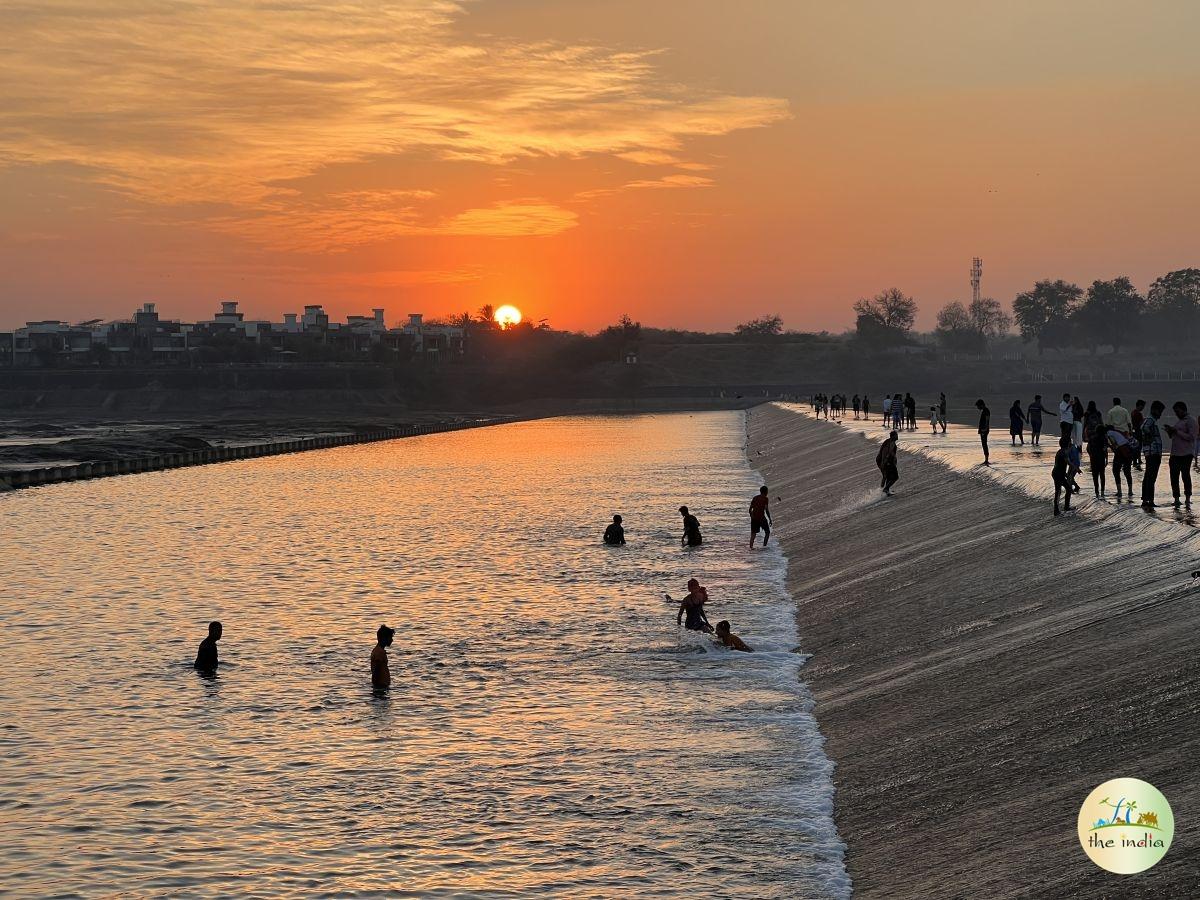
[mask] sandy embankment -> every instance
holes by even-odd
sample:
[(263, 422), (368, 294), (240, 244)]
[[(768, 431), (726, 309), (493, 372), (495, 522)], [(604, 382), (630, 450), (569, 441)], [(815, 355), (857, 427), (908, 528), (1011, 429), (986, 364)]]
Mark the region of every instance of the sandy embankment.
[[(813, 656), (801, 672), (816, 697), (816, 715), (836, 768), (836, 818), (857, 895), (944, 898), (972, 896), (1196, 896), (1200, 878), (1195, 823), (1200, 812), (1200, 652), (1200, 588), (1190, 588), (1189, 572), (1200, 567), (1195, 531), (1173, 525), (1133, 534), (1110, 521), (1050, 516), (1049, 506), (987, 479), (960, 474), (902, 449), (897, 497), (881, 500), (874, 460), (878, 445), (855, 433), (769, 405), (748, 412), (748, 456), (770, 483), (778, 532), (789, 559), (789, 587), (797, 602), (801, 648)], [(1177, 818), (1176, 840), (1163, 862), (1139, 876), (1110, 876), (1085, 858), (1076, 836), (1076, 816), (1089, 790), (1118, 775), (1151, 781), (1167, 795)]]

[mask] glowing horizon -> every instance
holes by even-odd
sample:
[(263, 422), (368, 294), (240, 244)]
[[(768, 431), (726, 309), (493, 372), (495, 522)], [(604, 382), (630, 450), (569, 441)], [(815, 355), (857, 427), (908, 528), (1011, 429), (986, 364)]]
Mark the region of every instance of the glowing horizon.
[(1200, 192), (1190, 169), (1200, 147), (1200, 126), (1189, 113), (1200, 70), (1187, 38), (1200, 23), (1200, 9), (1179, 0), (1137, 10), (1115, 2), (1043, 4), (1020, 0), (981, 17), (951, 0), (846, 6), (774, 0), (731, 6), (718, 0), (666, 0), (651, 7), (628, 0), (405, 0), (387, 5), (309, 0), (283, 5), (230, 0), (186, 0), (157, 9), (129, 0), (88, 9), (68, 0), (17, 1), (0, 10), (6, 65), (0, 76), (0, 327), (38, 318), (119, 318), (149, 300), (173, 318), (204, 318), (226, 298), (267, 319), (318, 302), (338, 317), (383, 306), (393, 319), (412, 311), (442, 317), (521, 296), (526, 314), (560, 328), (596, 330), (626, 313), (647, 324), (724, 329), (764, 313), (780, 313), (790, 329), (839, 331), (852, 325), (851, 302), (894, 285), (918, 298), (924, 328), (942, 304), (965, 296), (970, 258), (985, 258), (984, 293), (1006, 303), (1040, 277), (1089, 282), (1128, 273), (1140, 289), (1165, 271), (1199, 264), (1189, 226)]

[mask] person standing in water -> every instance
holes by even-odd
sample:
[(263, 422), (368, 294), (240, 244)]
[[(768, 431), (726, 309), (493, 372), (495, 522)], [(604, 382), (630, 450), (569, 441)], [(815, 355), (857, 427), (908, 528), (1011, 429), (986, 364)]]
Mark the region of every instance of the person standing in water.
[(940, 392), (938, 404), (938, 413), (942, 433), (945, 434), (947, 429), (947, 399), (944, 392)]
[(1018, 438), (1022, 446), (1024, 446), (1023, 430), (1026, 419), (1025, 413), (1022, 411), (1019, 400), (1015, 400), (1009, 411), (1010, 421), (1010, 433), (1012, 445), (1016, 445)]
[(1178, 400), (1172, 407), (1177, 419), (1176, 424), (1163, 426), (1171, 440), (1170, 454), (1168, 462), (1170, 480), (1175, 507), (1180, 507), (1180, 483), (1182, 479), (1184, 496), (1186, 505), (1191, 506), (1192, 486), (1190, 468), (1193, 459), (1197, 434), (1197, 421), (1189, 415), (1186, 404)]
[(208, 626), (208, 635), (200, 643), (193, 667), (199, 672), (212, 674), (216, 672), (219, 664), (217, 642), (222, 638), (223, 628), (221, 621), (211, 621)]
[(753, 652), (752, 648), (736, 635), (731, 632), (731, 626), (728, 620), (723, 620), (718, 622), (715, 628), (715, 634), (724, 646), (734, 650), (746, 652)]
[(984, 455), (984, 466), (990, 466), (989, 450), (988, 445), (988, 435), (990, 431), (990, 410), (985, 403), (983, 399), (978, 399), (976, 403), (976, 407), (980, 412), (978, 431)]
[(1144, 417), (1140, 429), (1139, 439), (1145, 462), (1145, 468), (1142, 480), (1142, 507), (1151, 508), (1156, 506), (1154, 498), (1156, 482), (1160, 470), (1163, 448), (1162, 437), (1159, 426), (1159, 420), (1166, 407), (1161, 401), (1156, 400), (1151, 403), (1149, 416)]
[(869, 421), (869, 416), (870, 406), (868, 397), (864, 394), (862, 398), (862, 408), (864, 421), (865, 420)]
[(1061, 435), (1070, 439), (1072, 437), (1074, 420), (1073, 405), (1071, 401), (1071, 395), (1068, 393), (1063, 393), (1061, 402), (1058, 404), (1060, 423), (1060, 431)]
[(1044, 408), (1041, 402), (1041, 394), (1036, 394), (1033, 402), (1027, 408), (1028, 419), (1031, 435), (1031, 446), (1040, 446), (1040, 438), (1042, 427), (1042, 416)]
[(891, 489), (898, 480), (897, 453), (898, 432), (893, 430), (882, 444), (878, 453), (876, 462), (881, 471), (881, 488), (886, 496), (891, 496)]
[(615, 546), (625, 545), (626, 542), (622, 522), (622, 517), (614, 514), (612, 523), (608, 525), (604, 533), (603, 538), (604, 545)]
[(698, 519), (690, 513), (687, 506), (680, 506), (679, 511), (683, 519), (683, 525), (684, 531), (681, 540), (681, 545), (685, 545), (691, 547), (700, 546), (703, 542), (703, 540)]
[(394, 629), (382, 624), (377, 631), (377, 643), (370, 654), (370, 664), (372, 685), (377, 688), (386, 688), (390, 686), (390, 672), (388, 662), (387, 648), (392, 644), (394, 637)]
[(770, 525), (771, 519), (769, 510), (768, 487), (764, 485), (760, 489), (759, 494), (750, 501), (749, 511), (751, 532), (750, 549), (754, 548), (755, 540), (759, 531), (763, 531), (763, 548), (767, 546), (771, 531)]
[(703, 608), (708, 598), (706, 589), (701, 586), (697, 579), (693, 578), (688, 581), (688, 593), (680, 603), (677, 615), (677, 626), (681, 624), (689, 630), (712, 634), (714, 630), (708, 621)]
[(1086, 442), (1086, 447), (1089, 461), (1090, 471), (1093, 482), (1095, 496), (1099, 498), (1106, 495), (1106, 471), (1108, 446), (1106, 438), (1106, 426), (1102, 426), (1093, 432)]

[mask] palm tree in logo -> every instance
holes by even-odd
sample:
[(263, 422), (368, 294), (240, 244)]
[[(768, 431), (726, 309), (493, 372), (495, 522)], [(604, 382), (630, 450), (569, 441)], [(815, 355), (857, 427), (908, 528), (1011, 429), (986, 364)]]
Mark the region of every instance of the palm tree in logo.
[(1108, 806), (1114, 809), (1113, 817), (1108, 824), (1115, 824), (1119, 821), (1122, 808), (1124, 808), (1125, 812), (1124, 820), (1125, 824), (1132, 824), (1131, 817), (1132, 813), (1137, 807), (1137, 801), (1131, 801), (1127, 802), (1122, 797), (1116, 804), (1110, 803), (1108, 796), (1098, 802), (1102, 805)]

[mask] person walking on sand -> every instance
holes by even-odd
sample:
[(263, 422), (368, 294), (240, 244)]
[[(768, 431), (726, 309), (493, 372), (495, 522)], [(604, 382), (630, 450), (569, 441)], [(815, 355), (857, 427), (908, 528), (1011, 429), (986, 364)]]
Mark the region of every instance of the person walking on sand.
[(1145, 417), (1140, 427), (1140, 443), (1143, 451), (1144, 463), (1144, 471), (1142, 481), (1142, 507), (1153, 509), (1156, 505), (1154, 497), (1156, 482), (1160, 468), (1163, 449), (1162, 437), (1159, 425), (1160, 418), (1166, 407), (1161, 401), (1156, 400), (1150, 405), (1150, 415)]
[(856, 393), (852, 398), (852, 406), (855, 420), (860, 419), (861, 401), (860, 395)]
[(898, 480), (898, 470), (897, 461), (898, 449), (897, 445), (898, 439), (898, 432), (893, 429), (878, 451), (876, 462), (882, 474), (881, 489), (886, 496), (891, 496), (891, 489)]
[(930, 418), (931, 430), (933, 434), (937, 435), (939, 418), (938, 407), (935, 405), (930, 407)]
[(1106, 495), (1106, 475), (1108, 447), (1104, 427), (1094, 432), (1087, 440), (1086, 447), (1089, 463), (1089, 469), (1093, 482), (1095, 498), (1100, 498)]
[(704, 611), (704, 606), (708, 598), (707, 590), (701, 586), (697, 579), (693, 578), (688, 581), (688, 593), (680, 603), (677, 615), (677, 627), (681, 624), (690, 631), (697, 631), (711, 634), (714, 630), (708, 621)]
[(1174, 425), (1165, 425), (1164, 428), (1171, 440), (1169, 463), (1169, 473), (1175, 508), (1180, 506), (1180, 482), (1183, 482), (1184, 503), (1190, 507), (1192, 488), (1190, 469), (1194, 455), (1197, 432), (1197, 420), (1188, 413), (1186, 404), (1178, 400), (1172, 408), (1177, 420)]
[(941, 392), (939, 395), (938, 410), (941, 432), (945, 435), (947, 428), (947, 399), (945, 393)]
[(910, 393), (906, 393), (904, 400), (904, 407), (907, 418), (907, 425), (909, 430), (915, 431), (917, 427), (916, 414), (916, 402)]
[(1133, 467), (1139, 471), (1143, 469), (1142, 460), (1141, 431), (1145, 416), (1146, 400), (1138, 399), (1130, 415), (1131, 436), (1134, 443), (1134, 456)]
[(1054, 484), (1054, 497), (1053, 512), (1054, 516), (1060, 516), (1060, 493), (1065, 495), (1064, 509), (1070, 512), (1072, 492), (1069, 477), (1069, 465), (1068, 448), (1072, 445), (1069, 437), (1063, 436), (1059, 442), (1059, 448), (1055, 455), (1052, 473), (1052, 477)]
[(386, 688), (390, 686), (390, 674), (387, 649), (392, 643), (394, 638), (394, 629), (382, 624), (377, 631), (377, 642), (370, 655), (371, 684), (376, 688)]
[(982, 398), (976, 401), (976, 407), (980, 412), (978, 431), (984, 456), (984, 466), (990, 466), (990, 460), (988, 444), (988, 435), (990, 431), (990, 410)]
[(882, 403), (882, 427), (887, 428), (891, 423), (891, 405), (892, 403), (890, 395), (885, 394)]
[(715, 628), (715, 634), (724, 646), (734, 650), (745, 652), (753, 652), (751, 647), (744, 642), (737, 635), (732, 633), (730, 623), (726, 619), (718, 622)]
[(1083, 416), (1083, 439), (1085, 445), (1090, 440), (1103, 423), (1103, 418), (1094, 401), (1089, 401), (1087, 408)]
[(771, 532), (770, 526), (771, 518), (769, 510), (768, 487), (764, 485), (760, 489), (759, 494), (752, 498), (749, 508), (750, 524), (751, 530), (750, 549), (754, 548), (755, 540), (760, 529), (764, 534), (762, 547), (766, 548)]
[(1011, 442), (1014, 447), (1017, 443), (1019, 438), (1022, 446), (1024, 446), (1023, 430), (1026, 419), (1025, 413), (1022, 411), (1019, 400), (1015, 400), (1009, 411), (1010, 421), (1010, 432)]
[(681, 545), (692, 547), (700, 546), (703, 542), (703, 540), (698, 519), (690, 513), (687, 506), (680, 506), (679, 511), (683, 519), (683, 534), (681, 540)]
[(1042, 417), (1044, 410), (1041, 400), (1041, 395), (1037, 393), (1032, 403), (1028, 406), (1027, 410), (1031, 436), (1031, 446), (1040, 446), (1040, 437), (1042, 429)]
[(869, 421), (869, 414), (870, 406), (868, 397), (864, 393), (862, 400), (862, 404), (863, 416), (864, 420)]
[(625, 535), (622, 522), (624, 521), (620, 515), (614, 515), (611, 524), (608, 525), (603, 536), (603, 544), (610, 546), (620, 546), (626, 544)]
[(223, 627), (221, 621), (211, 621), (208, 626), (208, 635), (200, 643), (194, 663), (194, 668), (201, 673), (214, 674), (217, 670), (219, 662), (217, 644), (223, 634)]

